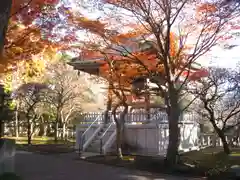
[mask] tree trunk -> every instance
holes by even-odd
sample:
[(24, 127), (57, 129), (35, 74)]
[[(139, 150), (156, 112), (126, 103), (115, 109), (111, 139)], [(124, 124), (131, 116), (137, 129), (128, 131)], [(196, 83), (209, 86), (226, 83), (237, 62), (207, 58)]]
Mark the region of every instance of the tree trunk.
[(46, 135), (44, 136), (50, 136), (51, 132), (52, 129), (50, 125), (48, 124), (46, 128)]
[(18, 106), (17, 109), (15, 113), (15, 136), (18, 137), (19, 137), (19, 129), (18, 116)]
[(58, 140), (58, 131), (59, 123), (60, 115), (60, 111), (58, 107), (57, 109), (56, 122), (54, 124), (54, 138), (55, 144)]
[(117, 157), (118, 159), (122, 159), (123, 158), (122, 151), (122, 128), (120, 123), (117, 123), (116, 126), (116, 132), (117, 130), (116, 139), (116, 149)]
[(223, 144), (224, 151), (226, 154), (230, 154), (230, 149), (225, 136), (223, 132), (222, 134), (222, 130), (220, 134), (218, 134)]
[(123, 157), (122, 153), (123, 139), (123, 135), (124, 137), (123, 131), (124, 133), (125, 118), (128, 111), (128, 106), (126, 105), (124, 105), (124, 108), (123, 112), (120, 113), (120, 115), (119, 120), (116, 116), (116, 109), (118, 108), (116, 108), (113, 110), (114, 120), (116, 124), (116, 151), (117, 157), (120, 161)]
[(38, 127), (34, 128), (33, 127), (32, 136), (32, 137), (39, 136), (40, 132), (39, 134), (40, 130), (40, 128)]
[(3, 132), (3, 123), (1, 119), (0, 122), (0, 138), (2, 138), (4, 133)]
[(45, 128), (45, 124), (44, 123), (40, 123), (39, 125), (39, 129), (38, 136), (44, 136)]
[(12, 0), (1, 0), (0, 3), (0, 23), (1, 21), (0, 26), (0, 58), (2, 55), (3, 48), (4, 46), (5, 38), (8, 26), (8, 24), (10, 16), (11, 8), (12, 4)]
[(110, 109), (111, 111), (112, 103), (112, 95), (111, 88), (110, 90), (111, 85), (109, 85), (108, 96), (108, 98), (106, 110), (104, 114), (104, 123), (107, 124), (108, 124), (110, 120), (109, 113)]
[(54, 127), (54, 141), (57, 142), (58, 140), (58, 122), (55, 122)]
[(66, 124), (67, 123), (63, 122), (63, 129), (62, 136), (62, 140), (66, 140)]
[(32, 128), (30, 120), (28, 117), (27, 122), (27, 139), (28, 145), (31, 145), (31, 136), (32, 138), (31, 133), (31, 126)]
[(223, 130), (220, 129), (217, 125), (215, 121), (214, 114), (210, 113), (211, 119), (210, 117), (210, 121), (214, 129), (221, 140), (223, 144), (224, 151), (226, 154), (230, 154), (230, 151), (229, 144), (228, 144)]
[(230, 150), (229, 145), (226, 139), (226, 137), (224, 133), (221, 129), (217, 127), (216, 123), (214, 122), (215, 125), (214, 128), (216, 132), (221, 140), (223, 144), (224, 152), (226, 154), (230, 154)]
[(166, 165), (171, 166), (173, 166), (177, 164), (178, 162), (178, 151), (180, 134), (180, 130), (178, 126), (180, 117), (180, 108), (178, 102), (178, 95), (176, 90), (172, 88), (172, 89), (169, 90), (169, 101), (170, 106), (168, 107), (167, 114), (168, 114), (169, 136), (168, 146), (166, 158)]

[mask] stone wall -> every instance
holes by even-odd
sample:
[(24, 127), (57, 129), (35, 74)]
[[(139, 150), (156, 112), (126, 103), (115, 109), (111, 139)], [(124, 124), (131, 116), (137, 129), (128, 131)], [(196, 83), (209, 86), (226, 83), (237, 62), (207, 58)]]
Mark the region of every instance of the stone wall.
[(15, 140), (5, 139), (0, 139), (0, 174), (2, 174), (6, 172), (14, 172), (15, 168), (15, 155), (16, 153)]

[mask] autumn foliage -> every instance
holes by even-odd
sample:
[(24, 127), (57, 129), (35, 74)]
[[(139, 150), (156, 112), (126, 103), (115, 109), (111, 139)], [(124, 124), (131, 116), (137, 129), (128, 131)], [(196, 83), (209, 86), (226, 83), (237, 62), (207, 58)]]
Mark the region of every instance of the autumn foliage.
[[(104, 77), (113, 86), (118, 86), (120, 91), (131, 86), (134, 79), (140, 77), (153, 80), (158, 86), (156, 94), (164, 98), (165, 107), (168, 115), (169, 129), (169, 147), (167, 153), (167, 161), (171, 166), (177, 162), (177, 158), (180, 132), (178, 122), (180, 121), (181, 109), (179, 101), (182, 95), (182, 87), (186, 85), (190, 80), (197, 80), (203, 77), (208, 76), (208, 72), (201, 67), (193, 67), (193, 65), (198, 58), (208, 52), (217, 42), (221, 38), (220, 31), (224, 30), (230, 13), (221, 3), (216, 4), (204, 3), (201, 1), (188, 1), (184, 0), (174, 1), (144, 0), (103, 0), (98, 2), (104, 5), (110, 5), (115, 7), (111, 9), (112, 13), (108, 18), (89, 18), (81, 12), (76, 13), (69, 8), (63, 5), (55, 6), (60, 1), (56, 0), (15, 0), (13, 3), (12, 14), (5, 44), (4, 59), (1, 71), (8, 70), (6, 66), (12, 69), (21, 61), (23, 65), (27, 70), (31, 77), (35, 75), (31, 70), (34, 66), (32, 62), (35, 55), (43, 54), (47, 49), (62, 50), (67, 50), (72, 52), (79, 53), (79, 58), (74, 59), (81, 62), (75, 62), (75, 69), (87, 72), (96, 75)], [(122, 18), (121, 15), (122, 10), (127, 11), (129, 16)], [(85, 39), (79, 34), (83, 32), (86, 34)], [(148, 90), (144, 89), (142, 93), (149, 94)], [(121, 9), (118, 11), (114, 11), (116, 7)], [(187, 41), (189, 35), (191, 40)], [(119, 139), (119, 132), (116, 139)]]
[(33, 20), (38, 17), (41, 12), (42, 12), (43, 8), (47, 6), (48, 5), (55, 5), (60, 1), (58, 0), (13, 0), (12, 4), (11, 17), (17, 19), (17, 16), (20, 16), (25, 18), (21, 18), (21, 21), (27, 24), (33, 23), (32, 22)]
[(50, 40), (45, 36), (43, 36), (43, 31), (47, 24), (47, 26), (49, 33), (53, 29), (55, 24), (53, 24), (49, 21), (43, 24), (39, 23), (35, 23), (36, 19), (40, 19), (44, 18), (44, 14), (52, 12), (53, 14), (58, 12), (53, 9), (49, 8), (55, 5), (60, 1), (56, 0), (13, 0), (11, 14), (7, 34), (5, 41), (4, 51), (2, 59), (0, 66), (0, 72), (6, 72), (15, 69), (17, 65), (21, 61), (27, 61), (32, 59), (32, 56), (44, 52), (48, 48), (56, 48), (58, 45)]

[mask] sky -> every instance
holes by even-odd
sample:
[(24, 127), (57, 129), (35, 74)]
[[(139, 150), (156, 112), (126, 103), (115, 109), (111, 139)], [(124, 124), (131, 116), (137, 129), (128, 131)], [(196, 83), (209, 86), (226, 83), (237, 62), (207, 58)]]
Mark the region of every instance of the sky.
[[(202, 64), (204, 66), (216, 66), (221, 67), (230, 68), (234, 69), (240, 61), (240, 35), (238, 35), (233, 38), (229, 40), (227, 40), (219, 45), (219, 44), (211, 49), (208, 53), (198, 59), (198, 62)], [(93, 8), (89, 11), (83, 8), (79, 9), (73, 2), (77, 0), (62, 0), (74, 9), (72, 10), (79, 11), (91, 19), (96, 19), (104, 15), (99, 11), (98, 11), (94, 8)], [(225, 49), (223, 48), (224, 44), (231, 44), (236, 46), (230, 49)], [(81, 3), (88, 4), (91, 0), (85, 1), (87, 0), (81, 0)], [(240, 28), (237, 28), (239, 29), (234, 31), (238, 33), (239, 34), (240, 34)], [(239, 24), (240, 21), (238, 21), (238, 24), (235, 25)]]

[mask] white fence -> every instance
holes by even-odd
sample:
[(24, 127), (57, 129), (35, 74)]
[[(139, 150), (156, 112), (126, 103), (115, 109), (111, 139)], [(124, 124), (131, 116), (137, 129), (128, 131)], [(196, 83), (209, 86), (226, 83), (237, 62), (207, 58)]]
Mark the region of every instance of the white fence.
[[(168, 134), (169, 136), (168, 127), (168, 123), (163, 123), (158, 125), (150, 124), (140, 124), (136, 125), (126, 124), (125, 135), (125, 142), (129, 145), (129, 151), (139, 154), (150, 155), (164, 155), (166, 152), (168, 144)], [(181, 133), (181, 138), (180, 143), (179, 150), (184, 152), (198, 149), (211, 146), (222, 146), (222, 143), (219, 137), (215, 134), (199, 133), (199, 127), (197, 123), (180, 123), (179, 125)], [(234, 146), (240, 147), (240, 137), (235, 137), (231, 134), (226, 134), (227, 141), (230, 145), (234, 144)], [(76, 149), (78, 149), (81, 141), (80, 138), (81, 134), (85, 131), (88, 126), (86, 124), (85, 127), (80, 124), (77, 128)], [(98, 127), (98, 125), (93, 125), (86, 134), (85, 138), (88, 139), (95, 131)], [(115, 125), (113, 125), (106, 134), (104, 142), (108, 139), (115, 130)], [(115, 149), (111, 149), (107, 151), (115, 151)]]
[[(154, 122), (159, 123), (163, 122), (164, 123), (168, 121), (168, 118), (166, 113), (165, 112), (157, 111), (155, 112), (148, 113), (144, 112), (136, 112), (128, 113), (126, 116), (125, 123), (146, 123), (154, 121)], [(81, 114), (80, 123), (84, 124), (87, 123), (91, 123), (98, 118), (97, 124), (98, 122), (99, 124), (104, 122), (104, 113), (94, 112), (89, 112), (87, 113), (83, 113)], [(181, 119), (186, 122), (191, 122), (196, 121), (196, 117), (194, 113), (184, 113)], [(109, 113), (109, 117), (112, 118), (112, 113)], [(114, 119), (110, 119), (111, 122)], [(119, 115), (118, 113), (117, 116)]]
[[(216, 147), (217, 146), (222, 146), (222, 142), (221, 139), (216, 135), (218, 134), (212, 133), (201, 133), (199, 137), (199, 143), (198, 141), (199, 146), (203, 147), (212, 146)], [(229, 133), (225, 134), (225, 136), (227, 141), (230, 146), (234, 145), (235, 146), (240, 147), (240, 138), (239, 136), (237, 137), (233, 135), (235, 134)]]
[[(135, 148), (137, 153), (146, 154), (165, 154), (168, 144), (168, 125), (167, 116), (165, 112), (150, 113), (150, 121), (147, 117), (149, 114), (142, 112), (136, 112), (127, 114), (126, 122), (125, 137), (125, 141), (133, 148)], [(212, 133), (200, 133), (200, 128), (197, 122), (199, 117), (192, 113), (186, 113), (181, 117), (181, 121), (179, 122), (179, 126), (181, 133), (181, 138), (180, 143), (179, 150), (187, 151), (197, 149), (204, 147), (213, 146), (222, 146), (222, 143), (220, 139), (216, 134)], [(104, 122), (104, 113), (87, 113), (82, 115), (81, 123), (77, 126), (76, 150), (79, 147), (81, 134), (93, 123), (88, 131), (85, 136), (86, 139), (91, 136), (99, 125)], [(226, 137), (228, 144), (240, 147), (240, 138), (236, 137), (232, 134), (226, 134)], [(105, 138), (108, 139), (111, 134), (115, 131), (115, 125), (113, 125), (106, 134)], [(99, 121), (96, 123), (93, 121), (97, 119)], [(110, 112), (109, 115), (112, 119), (112, 115)], [(152, 123), (146, 123), (148, 122), (154, 122)]]

